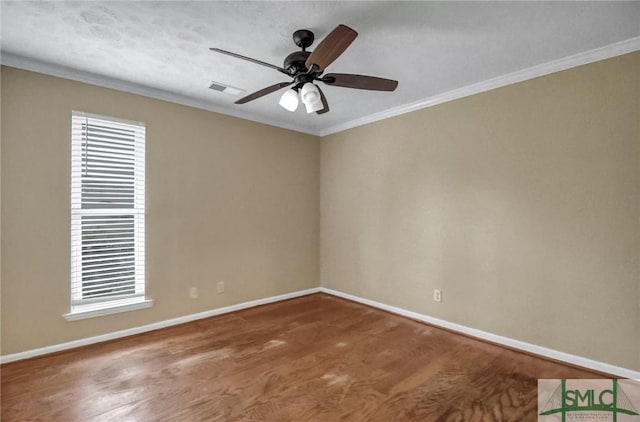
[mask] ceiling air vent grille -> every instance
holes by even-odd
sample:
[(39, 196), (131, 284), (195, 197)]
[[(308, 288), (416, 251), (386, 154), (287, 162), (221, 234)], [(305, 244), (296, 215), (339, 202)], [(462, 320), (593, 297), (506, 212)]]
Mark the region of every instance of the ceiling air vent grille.
[(223, 83), (212, 81), (209, 87), (209, 88), (216, 91), (222, 92), (226, 94), (237, 96), (244, 92), (244, 90), (242, 89), (223, 84)]

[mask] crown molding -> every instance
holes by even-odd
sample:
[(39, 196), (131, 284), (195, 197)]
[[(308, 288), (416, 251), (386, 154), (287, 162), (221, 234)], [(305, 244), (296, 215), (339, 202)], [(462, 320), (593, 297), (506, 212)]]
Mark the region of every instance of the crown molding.
[(465, 97), (517, 83), (580, 66), (640, 50), (640, 36), (619, 42), (545, 63), (537, 65), (446, 92), (367, 116), (329, 127), (320, 131), (321, 137), (403, 114), (437, 105)]
[(598, 48), (520, 70), (416, 101), (391, 108), (381, 112), (318, 130), (311, 129), (305, 126), (281, 122), (255, 114), (219, 106), (197, 99), (163, 90), (44, 62), (5, 52), (0, 55), (0, 64), (72, 80), (193, 107), (247, 120), (322, 137), (353, 128), (414, 111), (441, 104), (458, 99), (576, 67), (640, 50), (640, 36)]
[(255, 114), (215, 105), (205, 101), (160, 89), (117, 79), (67, 67), (40, 61), (11, 53), (1, 52), (0, 57), (0, 64), (2, 65), (62, 78), (129, 93), (188, 106), (238, 118), (290, 130), (318, 136), (319, 132), (300, 125), (284, 123)]

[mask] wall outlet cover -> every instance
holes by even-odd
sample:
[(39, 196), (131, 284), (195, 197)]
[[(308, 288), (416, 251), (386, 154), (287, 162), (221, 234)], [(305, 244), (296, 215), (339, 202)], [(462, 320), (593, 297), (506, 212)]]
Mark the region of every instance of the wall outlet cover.
[(434, 289), (433, 292), (433, 300), (436, 302), (442, 302), (442, 294), (441, 290), (437, 289)]
[(198, 288), (196, 287), (190, 287), (189, 290), (189, 297), (192, 299), (197, 299), (199, 296), (198, 292)]

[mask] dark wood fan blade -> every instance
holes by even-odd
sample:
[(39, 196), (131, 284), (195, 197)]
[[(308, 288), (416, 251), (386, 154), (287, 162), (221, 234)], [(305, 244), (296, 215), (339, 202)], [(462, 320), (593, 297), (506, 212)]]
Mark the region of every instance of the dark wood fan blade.
[(320, 88), (320, 87), (316, 85), (320, 94), (322, 103), (323, 103), (323, 109), (320, 110), (315, 113), (319, 114), (323, 114), (329, 111), (329, 106), (326, 98), (323, 92)]
[(276, 91), (285, 87), (292, 85), (295, 82), (291, 81), (292, 82), (282, 82), (262, 89), (240, 99), (234, 102), (236, 104), (244, 104)]
[(274, 69), (282, 73), (289, 75), (289, 73), (284, 69), (278, 66), (274, 65), (255, 59), (248, 57), (235, 53), (220, 49), (216, 48), (210, 48), (210, 50), (216, 52), (227, 55), (244, 60), (264, 66)]
[(345, 25), (339, 25), (321, 41), (312, 53), (308, 57), (305, 64), (309, 70), (314, 64), (318, 70), (323, 70), (327, 67), (341, 55), (357, 37), (358, 33), (354, 30)]
[(386, 91), (395, 91), (399, 81), (382, 78), (355, 74), (346, 74), (332, 73), (330, 74), (326, 74), (321, 80), (330, 85), (335, 86), (367, 90)]

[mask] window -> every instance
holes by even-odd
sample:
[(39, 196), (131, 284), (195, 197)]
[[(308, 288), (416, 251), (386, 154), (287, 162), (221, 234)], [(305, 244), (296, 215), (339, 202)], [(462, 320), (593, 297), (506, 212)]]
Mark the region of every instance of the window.
[(71, 226), (71, 312), (64, 316), (69, 320), (85, 318), (151, 306), (152, 301), (145, 299), (144, 227), (145, 223), (145, 128), (144, 124), (103, 117), (74, 111), (72, 115)]

